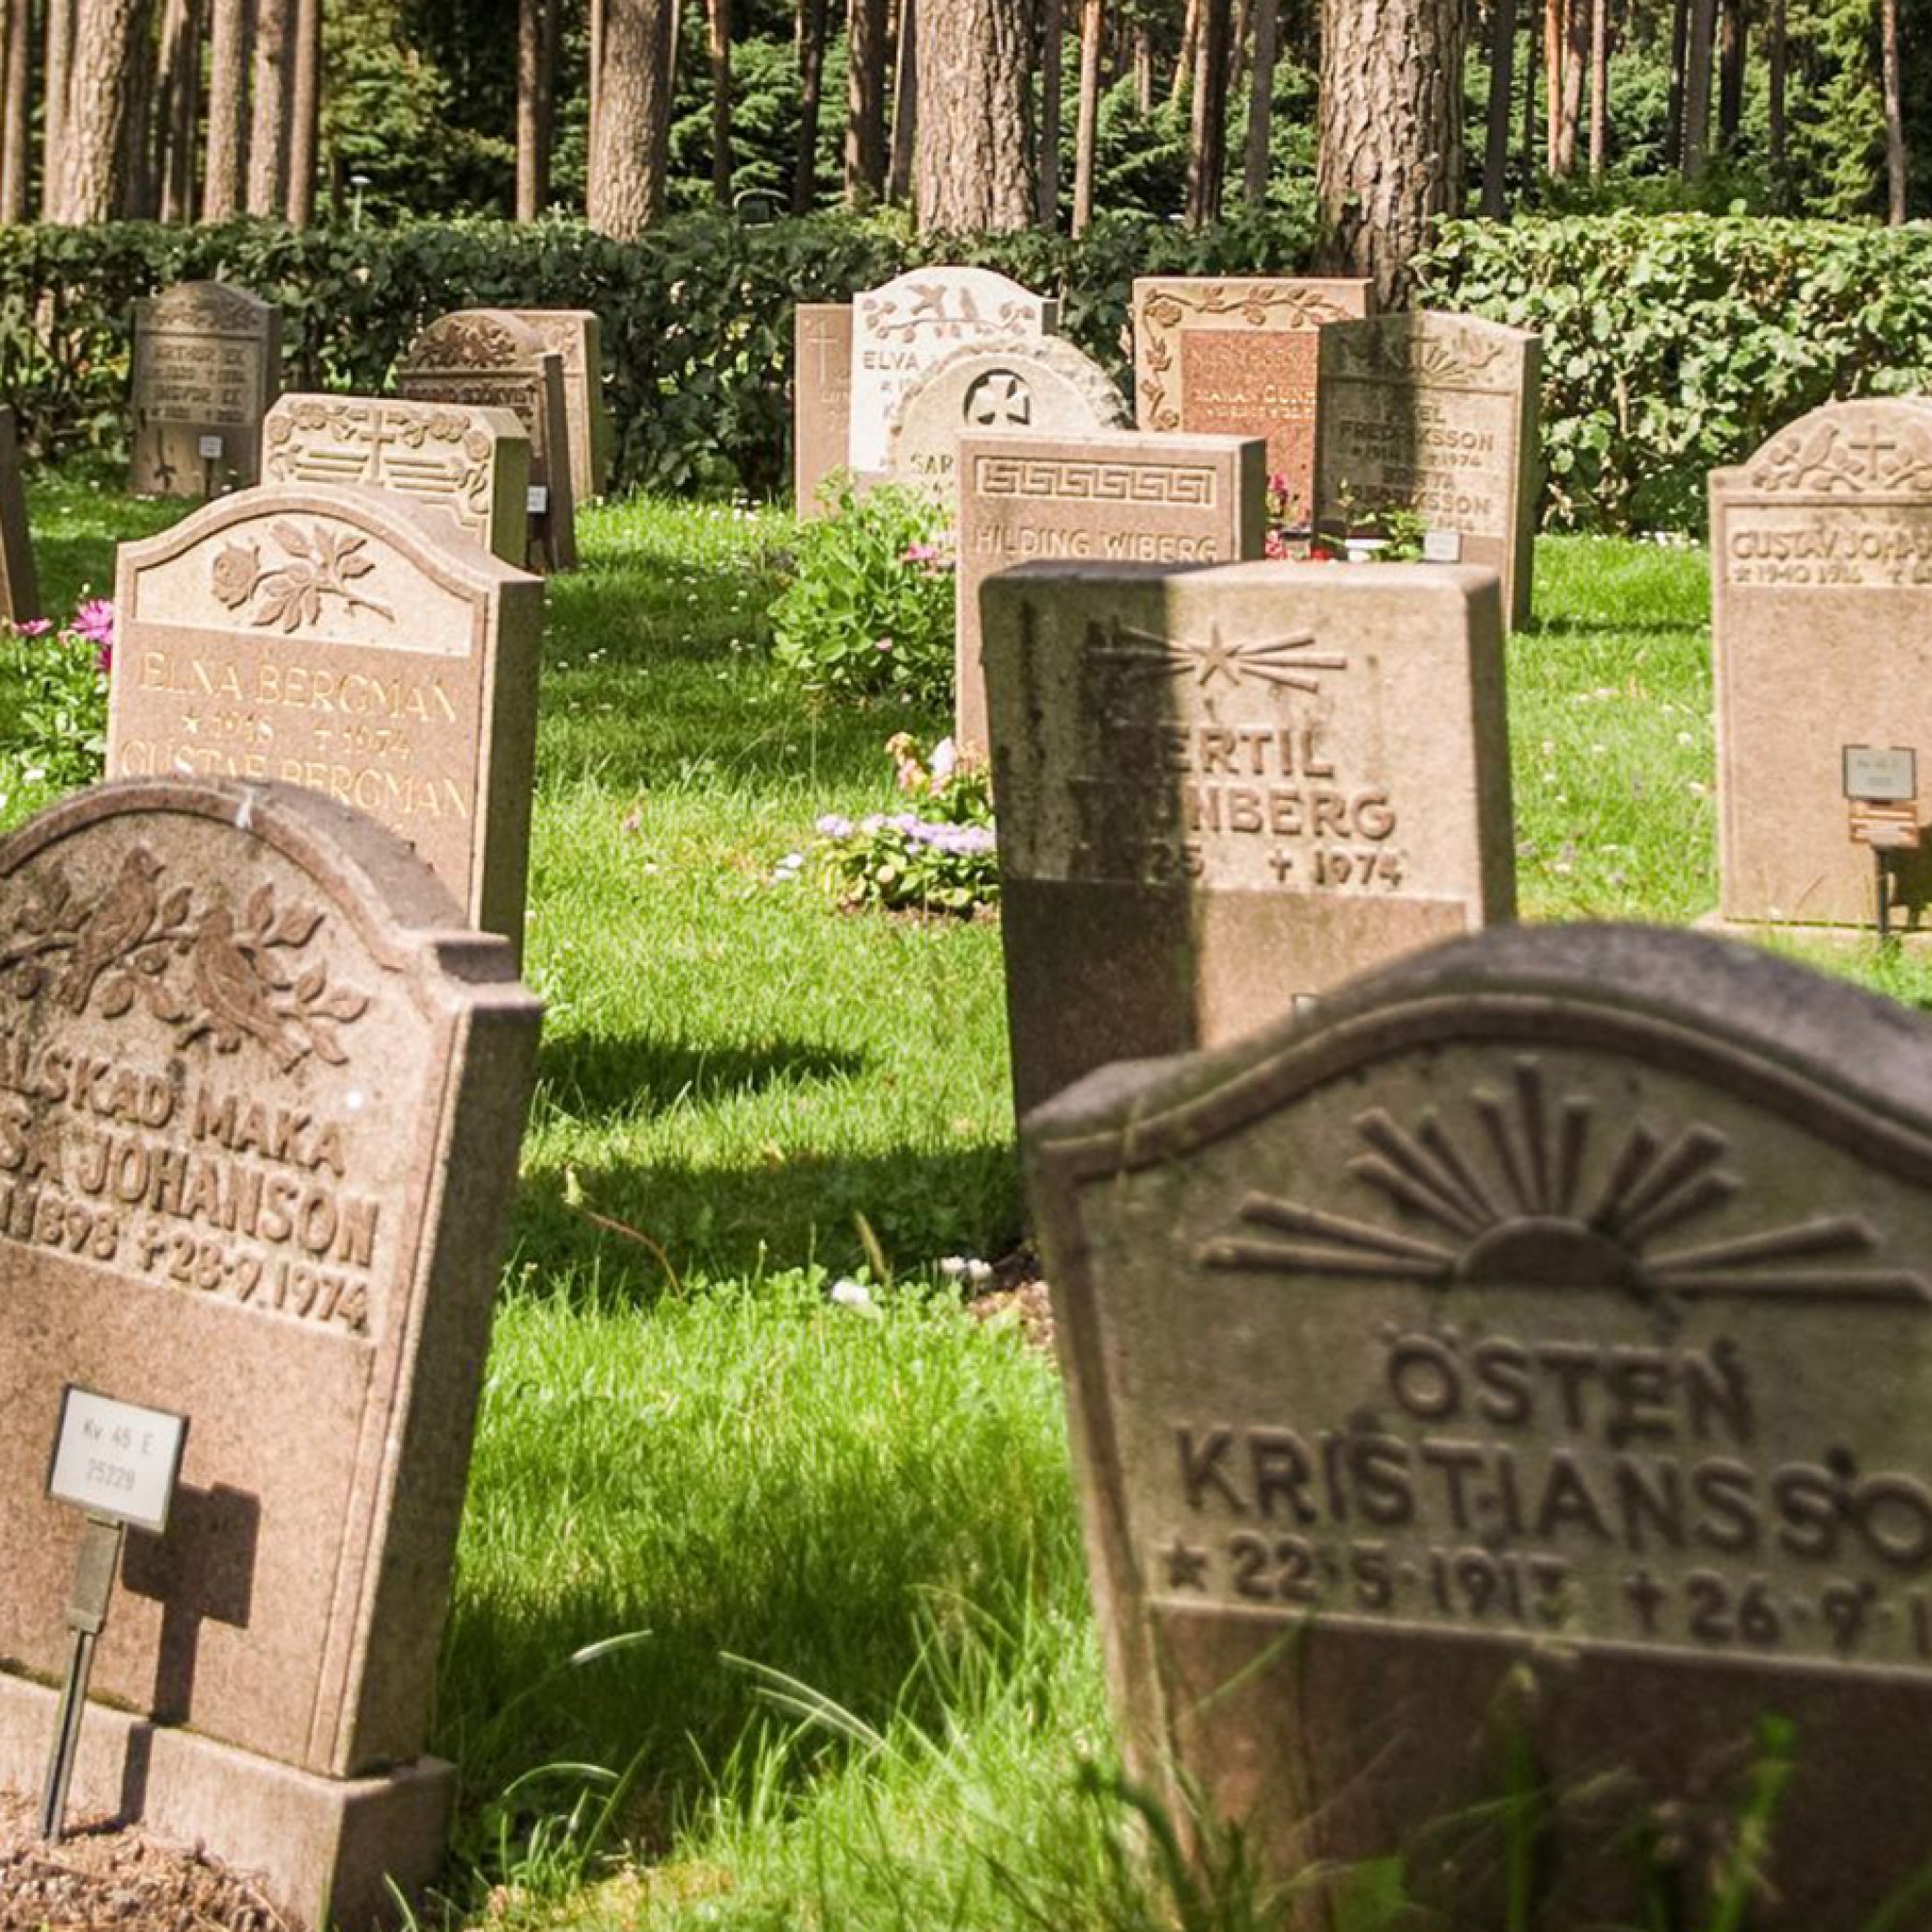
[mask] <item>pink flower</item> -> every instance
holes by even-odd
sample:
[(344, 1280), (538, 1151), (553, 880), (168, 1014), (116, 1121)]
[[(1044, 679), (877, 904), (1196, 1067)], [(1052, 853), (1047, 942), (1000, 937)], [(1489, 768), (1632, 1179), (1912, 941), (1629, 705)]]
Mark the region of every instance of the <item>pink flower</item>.
[(106, 599), (92, 599), (78, 607), (71, 622), (71, 628), (76, 635), (104, 647), (111, 647), (115, 631), (115, 613), (112, 602)]
[(21, 637), (38, 637), (47, 635), (53, 628), (51, 620), (41, 616), (16, 625), (15, 628)]

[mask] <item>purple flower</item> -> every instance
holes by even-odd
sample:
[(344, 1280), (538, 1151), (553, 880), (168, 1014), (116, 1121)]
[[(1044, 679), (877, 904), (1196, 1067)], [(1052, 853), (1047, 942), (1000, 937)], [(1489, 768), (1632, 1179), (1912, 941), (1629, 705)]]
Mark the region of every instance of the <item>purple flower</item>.
[(940, 552), (934, 545), (919, 542), (915, 542), (908, 545), (903, 553), (902, 560), (911, 563), (929, 564), (939, 559)]
[(44, 617), (39, 617), (16, 625), (15, 628), (21, 637), (41, 637), (48, 634), (53, 628), (51, 620)]
[(819, 833), (833, 839), (842, 839), (850, 837), (854, 829), (853, 821), (849, 818), (838, 814), (827, 814), (817, 818), (816, 829)]
[(74, 613), (71, 627), (75, 634), (100, 646), (111, 646), (115, 633), (115, 613), (112, 601), (104, 599), (93, 599), (81, 605)]

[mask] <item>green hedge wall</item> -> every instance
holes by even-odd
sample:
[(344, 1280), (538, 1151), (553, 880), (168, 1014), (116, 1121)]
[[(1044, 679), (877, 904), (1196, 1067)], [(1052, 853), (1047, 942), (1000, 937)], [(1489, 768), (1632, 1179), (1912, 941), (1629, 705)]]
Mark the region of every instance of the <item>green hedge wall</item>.
[[(1309, 235), (1293, 218), (1232, 222), (1198, 235), (1136, 220), (1102, 221), (1082, 241), (1037, 233), (958, 242), (912, 238), (896, 218), (816, 217), (754, 228), (710, 214), (668, 221), (639, 243), (616, 244), (575, 223), (466, 222), (294, 232), (273, 224), (0, 228), (0, 396), (19, 408), (29, 448), (42, 455), (125, 457), (128, 322), (133, 298), (175, 280), (211, 275), (242, 285), (282, 306), (292, 384), (379, 391), (415, 330), (438, 312), (469, 304), (588, 306), (601, 314), (619, 438), (618, 485), (781, 492), (793, 301), (840, 298), (923, 259), (981, 261), (1061, 298), (1065, 330), (1124, 377), (1128, 298), (1136, 272), (1289, 271), (1306, 264)], [(1921, 389), (1932, 367), (1932, 231), (1758, 218), (1626, 214), (1446, 225), (1426, 267), (1428, 300), (1535, 327), (1546, 337), (1545, 440), (1550, 523), (1587, 527), (1700, 527), (1706, 470), (1741, 457), (1790, 417), (1830, 396)]]

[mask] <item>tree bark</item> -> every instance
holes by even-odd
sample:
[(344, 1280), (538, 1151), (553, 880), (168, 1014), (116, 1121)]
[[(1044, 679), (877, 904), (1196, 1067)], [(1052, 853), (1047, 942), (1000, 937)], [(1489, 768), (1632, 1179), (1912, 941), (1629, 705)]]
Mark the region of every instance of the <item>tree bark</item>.
[(1080, 60), (1076, 123), (1075, 164), (1071, 231), (1076, 237), (1084, 234), (1092, 222), (1096, 147), (1104, 0), (1082, 0), (1080, 22)]
[(821, 104), (828, 0), (801, 0), (798, 16), (800, 124), (793, 174), (791, 205), (793, 214), (809, 213), (816, 195), (816, 158)]
[(1516, 27), (1516, 0), (1494, 0), (1492, 13), (1492, 47), (1481, 211), (1486, 219), (1500, 220), (1506, 215), (1506, 182), (1512, 121)]
[(1608, 99), (1609, 27), (1607, 0), (1591, 0), (1589, 45), (1591, 76), (1590, 89), (1589, 169), (1592, 180), (1602, 181), (1606, 165), (1608, 124)]
[(1065, 34), (1065, 0), (1039, 0), (1041, 19), (1040, 74), (1040, 109), (1037, 173), (1037, 223), (1050, 231), (1057, 226), (1060, 186), (1059, 154), (1062, 117), (1062, 55)]
[(159, 126), (159, 213), (164, 222), (186, 222), (193, 218), (196, 133), (198, 123), (203, 18), (202, 0), (166, 0), (162, 17), (157, 118)]
[(1144, 119), (1151, 113), (1154, 89), (1153, 56), (1151, 32), (1145, 22), (1137, 21), (1133, 29), (1133, 66), (1137, 115)]
[(1903, 225), (1907, 218), (1908, 180), (1908, 158), (1902, 116), (1902, 63), (1898, 0), (1880, 0), (1883, 94), (1887, 142), (1888, 222), (1893, 226)]
[(732, 153), (732, 32), (731, 0), (708, 0), (707, 30), (712, 90), (712, 182), (714, 202), (721, 208), (731, 207), (734, 171)]
[(1411, 285), (1413, 257), (1426, 245), (1434, 218), (1462, 205), (1463, 7), (1459, 0), (1324, 0), (1321, 28), (1317, 188), (1321, 258), (1330, 270), (1372, 277), (1381, 305), (1398, 305)]
[(1716, 0), (1690, 0), (1688, 29), (1684, 120), (1684, 168), (1687, 175), (1693, 178), (1702, 175), (1709, 156), (1711, 91), (1714, 50)]
[(289, 128), (289, 150), (284, 215), (292, 227), (306, 228), (314, 218), (320, 152), (320, 124), (323, 67), (322, 28), (324, 0), (295, 0)]
[(146, 23), (137, 0), (82, 0), (74, 23), (64, 133), (66, 163), (59, 200), (60, 219), (79, 225), (110, 219), (124, 203), (126, 185), (124, 136), (134, 75), (130, 52)]
[(1768, 23), (1768, 160), (1775, 208), (1783, 211), (1786, 187), (1788, 51), (1786, 34), (1786, 0), (1770, 0)]
[(121, 136), (121, 154), (116, 168), (116, 190), (112, 213), (123, 219), (155, 219), (158, 207), (153, 139), (156, 123), (156, 53), (153, 13), (148, 6), (137, 8), (138, 19), (130, 21), (129, 38), (123, 47), (124, 73), (119, 84), (125, 101)]
[(1669, 81), (1664, 140), (1665, 157), (1668, 164), (1681, 170), (1684, 163), (1685, 107), (1687, 95), (1690, 0), (1673, 0)]
[(662, 107), (651, 127), (651, 165), (658, 187), (659, 213), (663, 211), (664, 185), (668, 179), (670, 125), (676, 98), (682, 50), (683, 0), (667, 0), (666, 11), (668, 15), (660, 70), (660, 97)]
[(1589, 41), (1592, 0), (1551, 0), (1545, 26), (1548, 42), (1546, 52), (1550, 90), (1548, 117), (1548, 168), (1553, 177), (1566, 180), (1575, 172), (1585, 79), (1590, 58)]
[(918, 48), (921, 110), (915, 183), (918, 222), (922, 230), (968, 233), (1005, 231), (1027, 227), (1034, 208), (1028, 157), (1028, 0), (948, 0), (923, 17)]
[(63, 197), (66, 184), (65, 132), (71, 89), (76, 0), (46, 0), (43, 90), (41, 211), (43, 221), (64, 218)]
[(1523, 102), (1521, 135), (1521, 169), (1529, 192), (1533, 192), (1538, 159), (1537, 101), (1541, 82), (1539, 74), (1539, 30), (1542, 13), (1535, 0), (1529, 0), (1526, 24), (1528, 44), (1523, 82)]
[(207, 222), (230, 218), (241, 211), (246, 164), (247, 135), (247, 74), (249, 25), (246, 0), (212, 0), (209, 96), (202, 213)]
[(1178, 108), (1194, 77), (1203, 0), (1187, 0), (1169, 95), (1170, 107)]
[(1249, 116), (1244, 160), (1243, 192), (1246, 203), (1257, 210), (1265, 204), (1271, 174), (1272, 97), (1278, 43), (1278, 0), (1256, 0)]
[(287, 190), (289, 152), (290, 60), (294, 36), (293, 0), (256, 0), (247, 191), (247, 213), (267, 217), (281, 213)]
[(1735, 147), (1742, 122), (1746, 77), (1747, 32), (1745, 0), (1721, 0), (1719, 24), (1719, 145), (1726, 152)]
[(1230, 0), (1202, 0), (1195, 78), (1190, 105), (1190, 135), (1186, 191), (1186, 225), (1198, 229), (1218, 219), (1225, 176), (1230, 27)]
[(1544, 0), (1544, 81), (1546, 98), (1545, 166), (1551, 175), (1562, 173), (1560, 161), (1561, 105), (1563, 86), (1563, 50), (1566, 43), (1567, 0)]
[(863, 207), (878, 200), (884, 191), (886, 163), (884, 90), (887, 18), (886, 0), (848, 0), (848, 117), (845, 147), (845, 193), (848, 206)]
[(911, 195), (918, 115), (917, 42), (918, 30), (918, 0), (901, 0), (895, 54), (895, 78), (887, 194), (894, 205), (906, 206)]
[(604, 0), (603, 46), (598, 82), (598, 112), (591, 132), (586, 188), (587, 217), (593, 229), (618, 240), (636, 240), (661, 212), (664, 183), (663, 147), (668, 137), (671, 12), (668, 0)]
[(27, 219), (30, 156), (30, 74), (32, 25), (32, 0), (6, 0), (6, 49), (4, 96), (4, 128), (0, 128), (0, 221), (18, 223)]
[(518, 17), (516, 219), (521, 223), (534, 222), (549, 201), (551, 165), (550, 77), (546, 71), (546, 57), (550, 47), (549, 19), (554, 0), (519, 0)]

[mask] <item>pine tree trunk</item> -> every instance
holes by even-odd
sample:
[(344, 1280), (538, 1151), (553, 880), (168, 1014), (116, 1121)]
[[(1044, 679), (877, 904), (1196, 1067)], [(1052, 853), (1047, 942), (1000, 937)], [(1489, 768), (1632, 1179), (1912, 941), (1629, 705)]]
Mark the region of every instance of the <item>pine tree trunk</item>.
[(664, 179), (662, 159), (668, 117), (670, 7), (668, 0), (604, 0), (603, 46), (598, 84), (598, 111), (591, 135), (586, 194), (588, 223), (600, 232), (619, 240), (636, 240), (661, 212)]
[(1907, 218), (1908, 184), (1908, 158), (1902, 116), (1902, 66), (1898, 0), (1880, 0), (1883, 93), (1887, 141), (1888, 222), (1893, 226), (1903, 225)]
[(0, 128), (0, 221), (18, 224), (27, 218), (30, 159), (30, 82), (32, 25), (32, 0), (6, 0), (6, 42), (4, 99), (4, 127)]
[(249, 31), (248, 0), (212, 0), (209, 97), (202, 218), (213, 223), (231, 217), (241, 211), (246, 164), (247, 124), (246, 93)]
[(1538, 160), (1537, 102), (1541, 81), (1539, 71), (1539, 29), (1542, 14), (1535, 0), (1531, 0), (1527, 12), (1527, 53), (1523, 80), (1523, 100), (1521, 133), (1521, 169), (1525, 183), (1525, 197), (1533, 193)]
[(1744, 0), (1721, 0), (1719, 18), (1719, 142), (1725, 153), (1735, 148), (1742, 122), (1747, 50), (1747, 26)]
[(248, 152), (247, 213), (270, 217), (281, 213), (287, 189), (289, 151), (289, 71), (293, 39), (293, 0), (256, 0), (256, 29), (252, 70), (252, 97)]
[(159, 160), (160, 218), (170, 222), (187, 222), (193, 218), (194, 188), (204, 9), (201, 0), (166, 0), (161, 25), (161, 64), (157, 109), (160, 132)]
[(1684, 120), (1684, 169), (1692, 178), (1702, 175), (1709, 156), (1711, 91), (1714, 52), (1716, 0), (1690, 0), (1687, 44)]
[(518, 14), (516, 219), (521, 223), (534, 222), (550, 200), (550, 145), (546, 112), (549, 91), (544, 62), (549, 45), (548, 16), (552, 0), (519, 0)]
[(1243, 188), (1245, 203), (1257, 210), (1265, 204), (1271, 174), (1272, 96), (1278, 44), (1279, 0), (1256, 0), (1249, 116), (1244, 160)]
[(1092, 222), (1096, 151), (1104, 0), (1082, 0), (1080, 26), (1080, 52), (1075, 148), (1075, 167), (1071, 231), (1076, 237), (1084, 234)]
[(1186, 0), (1186, 8), (1170, 90), (1170, 106), (1178, 109), (1194, 78), (1203, 0)]
[(921, 110), (915, 183), (918, 222), (922, 230), (971, 233), (1025, 229), (1033, 214), (1033, 199), (1028, 156), (1028, 0), (947, 0), (923, 18), (918, 47)]
[(791, 208), (794, 215), (810, 213), (816, 195), (816, 160), (821, 100), (828, 0), (801, 0), (798, 14), (800, 99), (800, 120), (792, 184)]
[(76, 0), (46, 0), (43, 124), (41, 213), (43, 220), (64, 219), (63, 198), (66, 185), (65, 132), (71, 91)]
[(898, 30), (895, 39), (894, 94), (887, 193), (892, 204), (907, 206), (911, 195), (918, 116), (917, 38), (918, 34), (918, 0), (900, 0)]
[(1560, 59), (1552, 66), (1560, 89), (1550, 102), (1550, 173), (1561, 180), (1575, 173), (1582, 108), (1584, 84), (1590, 58), (1589, 37), (1592, 0), (1562, 0)]
[(1198, 229), (1218, 219), (1225, 175), (1230, 0), (1202, 0), (1196, 71), (1190, 106), (1190, 136), (1186, 192), (1186, 225)]
[(1690, 0), (1673, 0), (1669, 89), (1667, 99), (1664, 152), (1667, 164), (1682, 170), (1684, 163), (1685, 106), (1687, 93)]
[(1136, 22), (1133, 31), (1133, 66), (1137, 114), (1144, 119), (1151, 113), (1154, 86), (1153, 55), (1151, 34), (1145, 22)]
[(113, 213), (122, 219), (150, 220), (157, 215), (158, 206), (153, 148), (156, 80), (156, 50), (152, 7), (142, 6), (129, 29), (131, 38), (124, 46), (125, 72), (120, 85), (125, 104), (121, 135), (121, 154), (116, 168), (117, 187)]
[(74, 23), (64, 138), (66, 165), (60, 198), (61, 219), (80, 225), (110, 219), (124, 203), (126, 190), (124, 135), (134, 78), (132, 50), (147, 23), (137, 0), (81, 0)]
[(1770, 0), (1768, 27), (1768, 160), (1775, 208), (1782, 212), (1786, 190), (1788, 50), (1786, 35), (1786, 0)]
[(1544, 0), (1544, 57), (1546, 103), (1545, 166), (1551, 175), (1559, 176), (1563, 173), (1560, 145), (1562, 125), (1563, 51), (1567, 42), (1566, 31), (1569, 0)]
[(294, 14), (294, 44), (292, 64), (287, 183), (283, 211), (285, 218), (293, 227), (305, 228), (313, 221), (320, 161), (320, 122), (323, 71), (322, 14), (324, 0), (296, 0)]
[(886, 0), (849, 0), (847, 22), (848, 40), (848, 118), (845, 147), (845, 194), (848, 206), (863, 207), (878, 200), (884, 191), (886, 167), (884, 82), (886, 48)]
[(732, 24), (730, 0), (709, 0), (707, 24), (712, 91), (712, 182), (714, 202), (721, 208), (731, 207), (734, 169), (732, 152)]
[(1057, 226), (1060, 186), (1059, 155), (1062, 114), (1062, 59), (1065, 32), (1065, 0), (1041, 0), (1040, 107), (1037, 177), (1037, 219), (1039, 226), (1050, 230)]
[(1589, 35), (1590, 78), (1590, 99), (1589, 168), (1592, 179), (1602, 181), (1606, 165), (1608, 128), (1608, 93), (1609, 27), (1607, 0), (1592, 0)]
[(1321, 257), (1330, 270), (1372, 277), (1381, 305), (1396, 305), (1409, 290), (1413, 259), (1426, 244), (1435, 216), (1462, 209), (1463, 7), (1458, 0), (1328, 0), (1322, 13), (1317, 187)]
[(1512, 121), (1516, 22), (1516, 0), (1494, 0), (1492, 12), (1492, 41), (1481, 212), (1486, 219), (1500, 220), (1506, 215), (1506, 182)]
[(666, 11), (668, 14), (660, 71), (660, 97), (663, 106), (651, 127), (650, 163), (658, 188), (659, 213), (662, 211), (668, 175), (670, 124), (675, 105), (679, 76), (679, 64), (682, 56), (683, 0), (668, 0)]

